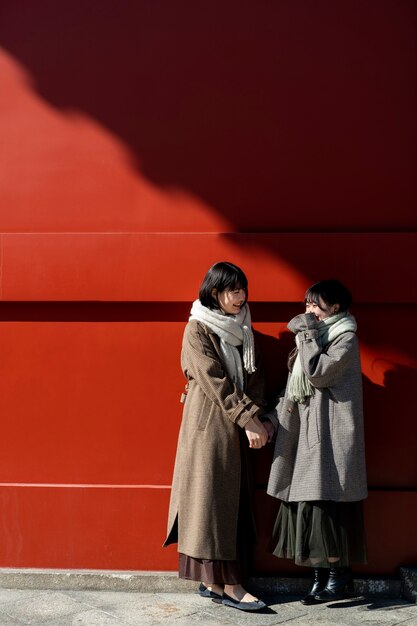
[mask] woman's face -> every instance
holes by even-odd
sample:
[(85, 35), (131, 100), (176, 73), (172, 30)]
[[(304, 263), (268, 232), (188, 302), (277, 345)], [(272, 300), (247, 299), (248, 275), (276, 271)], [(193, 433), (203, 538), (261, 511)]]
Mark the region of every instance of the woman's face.
[(338, 312), (339, 308), (339, 304), (329, 305), (325, 303), (321, 297), (319, 297), (319, 302), (317, 303), (310, 301), (306, 301), (306, 313), (313, 313), (318, 321), (324, 320)]
[(244, 304), (246, 300), (246, 293), (244, 289), (240, 288), (237, 288), (233, 290), (226, 290), (219, 292), (214, 288), (212, 292), (212, 296), (217, 300), (218, 305), (222, 311), (226, 314), (231, 315), (236, 315), (240, 310)]

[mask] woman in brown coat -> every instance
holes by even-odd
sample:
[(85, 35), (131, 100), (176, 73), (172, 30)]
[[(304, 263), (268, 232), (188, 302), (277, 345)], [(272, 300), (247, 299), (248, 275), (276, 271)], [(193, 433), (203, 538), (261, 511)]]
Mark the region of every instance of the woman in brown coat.
[(306, 313), (293, 318), (287, 327), (296, 335), (296, 346), (289, 359), (290, 372), (286, 389), (276, 408), (279, 424), (267, 493), (282, 501), (273, 533), (273, 553), (278, 557), (294, 559), (296, 564), (314, 567), (314, 584), (308, 595), (301, 601), (306, 604), (342, 599), (347, 591), (352, 591), (352, 579), (349, 562), (366, 563), (366, 551), (362, 504), (367, 492), (364, 446), (361, 369), (355, 319), (348, 311), (351, 301), (351, 293), (337, 280), (327, 280), (314, 284), (305, 295)]
[(264, 608), (265, 604), (250, 594), (242, 587), (246, 559), (254, 531), (250, 500), (247, 460), (247, 448), (261, 449), (267, 441), (272, 427), (270, 423), (265, 427), (258, 418), (263, 414), (265, 405), (263, 380), (259, 367), (259, 354), (254, 340), (247, 298), (247, 280), (241, 269), (231, 263), (221, 262), (211, 267), (203, 281), (198, 300), (194, 302), (184, 334), (181, 358), (182, 368), (187, 380), (183, 417), (179, 435), (171, 495), (167, 538), (164, 545), (178, 543), (180, 577), (200, 581), (199, 593), (235, 608), (252, 611)]

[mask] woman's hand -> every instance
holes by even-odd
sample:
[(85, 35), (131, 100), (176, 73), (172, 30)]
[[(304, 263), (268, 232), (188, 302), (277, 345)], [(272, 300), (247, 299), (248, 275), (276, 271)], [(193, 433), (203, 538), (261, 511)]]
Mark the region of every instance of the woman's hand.
[(250, 419), (248, 423), (244, 426), (248, 439), (250, 448), (258, 449), (262, 447), (267, 443), (268, 439), (268, 432), (260, 421), (258, 417), (255, 417)]
[(269, 419), (265, 419), (262, 423), (264, 427), (267, 432), (268, 438), (268, 443), (272, 441), (275, 434), (275, 428), (271, 421)]
[(289, 322), (287, 327), (295, 334), (302, 331), (311, 330), (317, 328), (318, 321), (313, 313), (304, 313), (296, 316)]

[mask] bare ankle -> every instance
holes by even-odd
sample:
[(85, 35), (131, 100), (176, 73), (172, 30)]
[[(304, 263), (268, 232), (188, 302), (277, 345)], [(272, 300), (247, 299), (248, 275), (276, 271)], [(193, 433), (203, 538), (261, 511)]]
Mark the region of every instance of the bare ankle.
[(257, 600), (257, 598), (248, 592), (246, 590), (240, 583), (236, 585), (225, 585), (224, 589), (224, 593), (228, 596), (235, 600), (245, 602), (251, 602)]

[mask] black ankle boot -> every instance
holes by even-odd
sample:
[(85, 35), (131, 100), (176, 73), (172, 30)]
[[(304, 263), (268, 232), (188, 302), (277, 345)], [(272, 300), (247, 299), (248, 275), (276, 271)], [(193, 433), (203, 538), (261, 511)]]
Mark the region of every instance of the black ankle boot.
[(325, 602), (339, 600), (348, 597), (352, 597), (354, 590), (352, 573), (349, 567), (332, 567), (329, 571), (329, 577), (326, 586), (323, 591), (315, 594), (315, 600), (318, 602)]
[(326, 568), (314, 568), (314, 580), (312, 588), (309, 592), (301, 601), (304, 605), (316, 604), (317, 600), (315, 599), (315, 595), (321, 592), (325, 589), (329, 574), (329, 570)]

